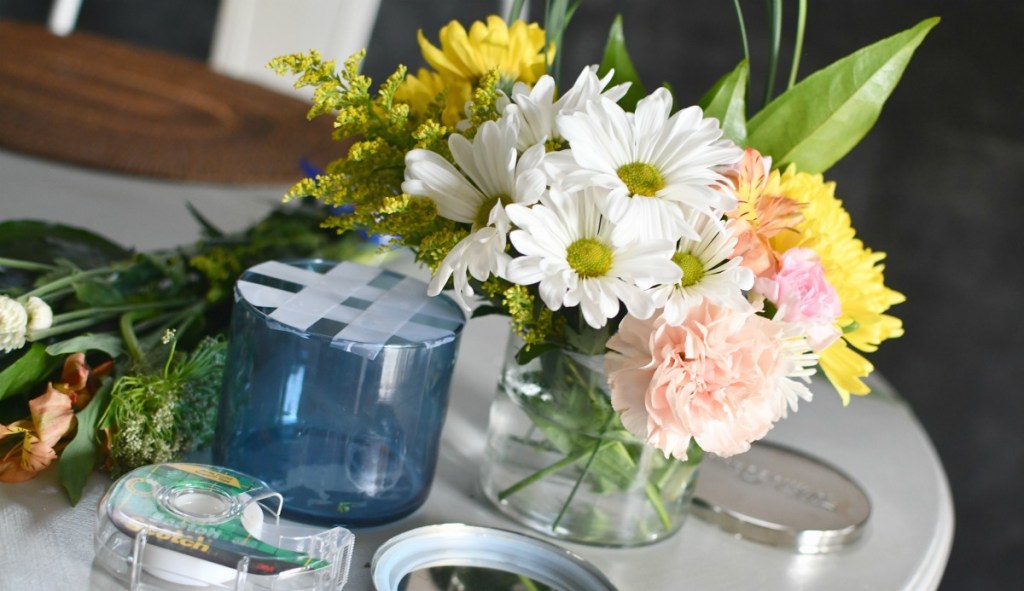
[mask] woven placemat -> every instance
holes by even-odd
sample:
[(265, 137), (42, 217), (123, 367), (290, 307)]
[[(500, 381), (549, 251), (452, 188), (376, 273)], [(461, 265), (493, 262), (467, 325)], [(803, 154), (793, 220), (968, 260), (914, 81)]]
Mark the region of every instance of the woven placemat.
[(332, 124), (329, 116), (306, 121), (308, 103), (217, 74), (201, 63), (80, 32), (61, 38), (39, 26), (0, 20), (0, 147), (77, 165), (151, 177), (230, 184), (289, 184), (304, 176), (300, 163), (304, 158), (319, 168), (343, 154), (344, 146), (330, 139)]

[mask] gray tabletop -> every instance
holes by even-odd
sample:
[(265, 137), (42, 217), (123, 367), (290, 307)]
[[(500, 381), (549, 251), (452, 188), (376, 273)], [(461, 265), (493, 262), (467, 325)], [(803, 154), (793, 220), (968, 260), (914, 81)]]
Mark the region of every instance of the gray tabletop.
[[(954, 521), (952, 501), (944, 472), (932, 445), (910, 408), (876, 378), (872, 397), (856, 398), (845, 409), (826, 383), (814, 382), (815, 399), (778, 425), (767, 439), (800, 449), (840, 468), (863, 486), (872, 503), (872, 515), (862, 539), (847, 549), (828, 555), (803, 555), (733, 537), (692, 516), (675, 536), (654, 545), (631, 549), (610, 549), (562, 544), (596, 564), (622, 590), (698, 589), (833, 590), (886, 589), (933, 589), (938, 586), (952, 543)], [(0, 151), (0, 219), (39, 218), (81, 225), (105, 233), (117, 241), (146, 249), (171, 246), (196, 239), (199, 229), (182, 204), (190, 202), (227, 230), (239, 229), (264, 215), (284, 188), (231, 188), (152, 181), (66, 167)], [(466, 327), (453, 381), (436, 480), (425, 506), (409, 517), (388, 526), (357, 531), (349, 589), (370, 589), (369, 563), (375, 550), (391, 536), (423, 525), (453, 522), (521, 529), (484, 501), (475, 481), (485, 442), (487, 410), (494, 394), (508, 329), (501, 317), (474, 319)], [(0, 589), (107, 589), (119, 587), (106, 573), (92, 567), (95, 508), (110, 479), (94, 473), (78, 506), (69, 507), (52, 468), (28, 483), (0, 486)]]

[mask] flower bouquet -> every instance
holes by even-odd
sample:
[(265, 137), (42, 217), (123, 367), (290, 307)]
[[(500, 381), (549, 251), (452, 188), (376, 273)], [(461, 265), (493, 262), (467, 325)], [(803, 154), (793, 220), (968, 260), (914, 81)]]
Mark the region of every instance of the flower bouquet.
[[(316, 90), (309, 116), (335, 116), (335, 137), (357, 139), (322, 175), (300, 181), (285, 198), (311, 197), (346, 210), (324, 222), (337, 230), (356, 228), (391, 237), (391, 245), (408, 247), (432, 272), (431, 295), (452, 285), (457, 302), (475, 315), (508, 314), (515, 335), (492, 414), (483, 490), (504, 511), (549, 534), (600, 544), (625, 545), (654, 541), (678, 529), (692, 490), (694, 470), (704, 451), (724, 456), (741, 453), (811, 395), (807, 383), (818, 367), (844, 400), (866, 393), (871, 365), (861, 354), (902, 333), (901, 321), (884, 313), (904, 297), (883, 285), (881, 255), (859, 242), (834, 188), (821, 174), (850, 150), (874, 123), (917, 46), (938, 20), (932, 19), (871, 45), (797, 82), (796, 58), (788, 89), (748, 117), (748, 58), (724, 75), (695, 106), (678, 107), (669, 89), (644, 91), (622, 40), (621, 21), (613, 25), (602, 62), (559, 80), (559, 49), (569, 10), (568, 2), (548, 2), (545, 27), (493, 16), (467, 29), (455, 21), (440, 30), (440, 47), (418, 34), (427, 67), (412, 75), (402, 66), (371, 95), (371, 80), (358, 72), (363, 53), (351, 57), (340, 71), (314, 51), (277, 58), (269, 66)], [(796, 47), (803, 41), (802, 2)]]

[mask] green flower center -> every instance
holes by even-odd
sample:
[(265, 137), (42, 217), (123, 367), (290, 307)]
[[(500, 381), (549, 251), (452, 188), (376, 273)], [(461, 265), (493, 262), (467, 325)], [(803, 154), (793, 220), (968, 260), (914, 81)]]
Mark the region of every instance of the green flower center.
[(672, 256), (672, 261), (676, 263), (682, 270), (683, 274), (680, 285), (684, 287), (688, 287), (698, 283), (705, 273), (704, 265), (699, 258), (689, 253), (681, 252), (677, 252)]
[(568, 148), (569, 146), (568, 142), (562, 138), (549, 138), (545, 143), (545, 151), (550, 153), (551, 152), (559, 151)]
[(600, 277), (606, 274), (612, 265), (612, 252), (610, 248), (597, 240), (586, 238), (577, 240), (567, 247), (567, 261), (571, 268), (582, 278)]
[(509, 205), (512, 201), (510, 196), (502, 194), (489, 197), (484, 200), (479, 209), (474, 220), (473, 229), (479, 229), (488, 225), (490, 213), (496, 204), (500, 202), (504, 205)]
[(631, 194), (640, 196), (653, 197), (658, 191), (664, 187), (664, 181), (659, 172), (655, 167), (649, 164), (637, 162), (624, 165), (617, 170), (617, 175), (626, 185)]

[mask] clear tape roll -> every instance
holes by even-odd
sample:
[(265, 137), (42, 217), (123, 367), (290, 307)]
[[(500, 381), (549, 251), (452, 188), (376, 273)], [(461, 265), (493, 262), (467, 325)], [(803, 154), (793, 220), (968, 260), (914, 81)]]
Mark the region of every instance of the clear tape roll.
[[(352, 533), (341, 527), (324, 530), (304, 526), (284, 525), (278, 521), (283, 498), (258, 479), (224, 468), (194, 464), (163, 464), (136, 469), (118, 480), (101, 500), (95, 540), (97, 563), (129, 583), (132, 590), (142, 589), (145, 575), (179, 585), (234, 590), (274, 587), (274, 578), (287, 577), (290, 588), (317, 589), (341, 589), (347, 579), (354, 540)], [(266, 512), (274, 519), (268, 522)]]

